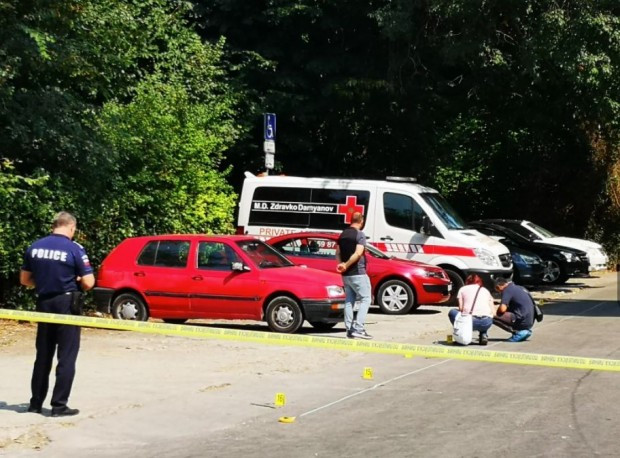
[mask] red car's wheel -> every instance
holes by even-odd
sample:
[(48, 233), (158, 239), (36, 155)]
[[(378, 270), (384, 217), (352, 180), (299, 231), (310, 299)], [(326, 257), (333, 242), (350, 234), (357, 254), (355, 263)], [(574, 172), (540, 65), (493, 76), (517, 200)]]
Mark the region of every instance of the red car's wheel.
[(124, 320), (148, 321), (148, 311), (144, 303), (140, 297), (132, 293), (124, 293), (117, 296), (112, 303), (112, 314), (114, 318)]
[(378, 291), (377, 298), (377, 303), (383, 313), (395, 315), (405, 314), (409, 312), (415, 303), (415, 294), (410, 285), (400, 280), (388, 280), (381, 285)]
[(296, 301), (289, 297), (285, 296), (280, 296), (271, 300), (266, 308), (265, 317), (270, 329), (273, 331), (283, 333), (295, 333), (301, 326), (304, 319), (302, 311)]

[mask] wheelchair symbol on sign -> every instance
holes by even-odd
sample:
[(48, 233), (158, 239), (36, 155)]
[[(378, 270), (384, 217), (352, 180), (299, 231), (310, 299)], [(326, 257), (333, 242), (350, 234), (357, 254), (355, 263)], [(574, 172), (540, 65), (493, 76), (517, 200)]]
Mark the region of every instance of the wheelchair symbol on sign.
[(264, 140), (275, 140), (276, 130), (276, 115), (273, 113), (264, 113)]

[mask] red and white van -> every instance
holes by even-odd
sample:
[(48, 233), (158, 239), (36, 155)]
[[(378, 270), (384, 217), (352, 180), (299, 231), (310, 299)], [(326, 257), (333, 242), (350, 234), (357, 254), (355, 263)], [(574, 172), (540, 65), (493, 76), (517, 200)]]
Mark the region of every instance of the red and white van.
[(388, 254), (397, 257), (415, 260), (442, 267), (450, 276), (455, 294), (468, 274), (477, 273), (490, 288), (496, 277), (512, 278), (512, 262), (510, 252), (504, 245), (473, 229), (468, 229), (465, 223), (437, 191), (419, 184), (408, 178), (389, 177), (385, 180), (371, 180), (336, 178), (310, 178), (287, 176), (255, 176), (247, 171), (239, 203), (238, 233), (254, 235), (264, 239), (291, 232), (308, 231), (322, 231), (339, 232), (348, 226), (353, 212), (358, 211), (364, 214), (366, 222), (363, 230), (369, 242)]

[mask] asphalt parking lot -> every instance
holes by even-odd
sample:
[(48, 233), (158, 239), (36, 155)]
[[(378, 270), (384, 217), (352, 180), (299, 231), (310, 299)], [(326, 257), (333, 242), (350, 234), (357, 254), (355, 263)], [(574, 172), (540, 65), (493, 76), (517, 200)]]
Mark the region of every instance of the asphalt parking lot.
[[(0, 377), (0, 456), (117, 456), (121, 454), (144, 456), (369, 456), (521, 456), (526, 448), (529, 456), (609, 456), (620, 448), (620, 441), (612, 433), (617, 422), (618, 374), (421, 358), (411, 358), (298, 347), (265, 346), (257, 344), (183, 338), (94, 329), (84, 329), (77, 375), (70, 405), (81, 409), (81, 415), (68, 419), (50, 418), (48, 405), (42, 415), (24, 413), (28, 403), (35, 325), (11, 323), (0, 338), (0, 373), (12, 375)], [(620, 348), (616, 338), (619, 311), (616, 273), (609, 273), (590, 278), (573, 279), (565, 286), (533, 292), (544, 301), (545, 321), (536, 327), (532, 340), (521, 344), (505, 344), (506, 332), (492, 328), (489, 349), (620, 359)], [(368, 331), (380, 341), (443, 345), (450, 327), (445, 306), (425, 306), (406, 316), (369, 315)], [(263, 324), (201, 321), (201, 325), (250, 330), (267, 330)], [(345, 337), (342, 325), (328, 333), (317, 333), (310, 326), (302, 328), (304, 334)], [(278, 409), (274, 405), (276, 393), (285, 393), (286, 404)], [(291, 425), (277, 422), (283, 416), (297, 418)], [(372, 379), (361, 377), (367, 368), (372, 368)]]

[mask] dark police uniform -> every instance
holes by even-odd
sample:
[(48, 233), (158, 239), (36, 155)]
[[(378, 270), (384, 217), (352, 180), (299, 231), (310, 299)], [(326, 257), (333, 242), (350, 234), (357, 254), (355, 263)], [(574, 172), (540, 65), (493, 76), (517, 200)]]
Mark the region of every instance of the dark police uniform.
[[(93, 270), (83, 247), (62, 234), (52, 234), (33, 243), (28, 249), (24, 257), (23, 271), (31, 272), (34, 278), (37, 297), (37, 311), (60, 314), (70, 314), (71, 293), (80, 290), (76, 277), (92, 274)], [(48, 323), (39, 323), (36, 340), (37, 351), (31, 384), (32, 396), (30, 403), (31, 408), (40, 409), (47, 394), (54, 355), (57, 351), (58, 362), (56, 370), (56, 381), (51, 400), (52, 410), (66, 408), (75, 374), (75, 366), (80, 344), (80, 327)]]

